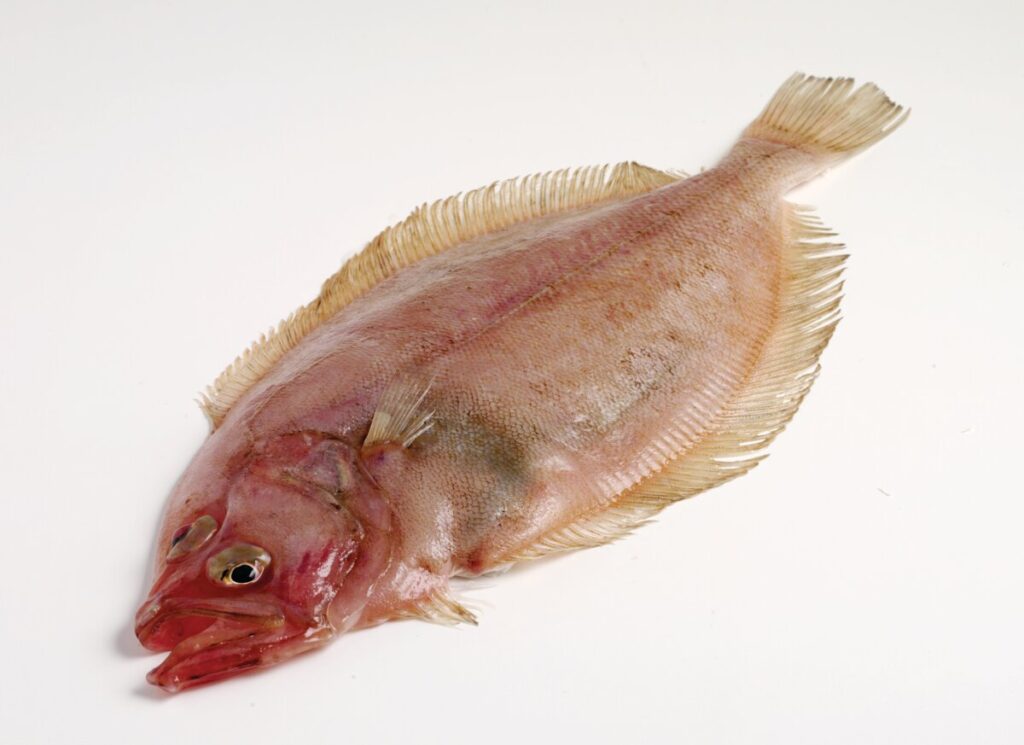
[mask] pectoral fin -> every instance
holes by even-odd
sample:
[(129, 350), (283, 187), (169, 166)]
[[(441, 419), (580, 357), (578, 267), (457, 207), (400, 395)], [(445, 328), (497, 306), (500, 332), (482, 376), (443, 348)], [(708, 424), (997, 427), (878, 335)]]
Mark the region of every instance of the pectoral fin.
[(433, 412), (425, 402), (432, 383), (403, 378), (393, 382), (386, 388), (379, 401), (363, 445), (364, 449), (379, 444), (392, 443), (407, 448), (419, 437), (428, 431), (433, 425)]

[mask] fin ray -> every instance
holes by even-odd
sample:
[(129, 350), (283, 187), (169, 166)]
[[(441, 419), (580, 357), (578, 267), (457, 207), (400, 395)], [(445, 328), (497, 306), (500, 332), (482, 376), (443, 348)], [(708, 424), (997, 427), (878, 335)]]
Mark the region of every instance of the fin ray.
[(462, 623), (467, 623), (471, 625), (478, 625), (478, 621), (474, 613), (453, 598), (448, 590), (434, 590), (419, 600), (410, 607), (399, 612), (395, 617), (423, 620), (441, 625), (452, 626)]
[(833, 236), (807, 208), (788, 205), (787, 239), (783, 249), (783, 282), (776, 326), (746, 384), (720, 414), (708, 434), (691, 449), (673, 459), (659, 471), (619, 495), (611, 503), (545, 535), (532, 544), (515, 551), (506, 561), (520, 561), (560, 552), (601, 545), (623, 537), (645, 523), (670, 504), (722, 484), (751, 470), (767, 457), (766, 448), (787, 425), (819, 374), (818, 358), (829, 341), (839, 319), (839, 301), (842, 293), (843, 245), (821, 240)]
[(264, 334), (229, 365), (200, 396), (200, 405), (215, 430), (237, 401), (290, 349), (322, 322), (402, 268), (464, 242), (539, 217), (597, 205), (602, 202), (636, 196), (687, 177), (681, 172), (655, 170), (630, 161), (612, 166), (596, 166), (540, 173), (499, 182), (418, 207), (404, 220), (381, 232), (324, 283), (319, 295)]
[(850, 78), (819, 78), (796, 73), (781, 86), (760, 115), (744, 132), (744, 137), (780, 142), (790, 146), (816, 148), (841, 157), (852, 155), (880, 141), (903, 123), (909, 115), (909, 111), (890, 100), (881, 89), (869, 82), (853, 91), (854, 81)]
[(433, 411), (423, 405), (432, 383), (421, 384), (415, 381), (402, 379), (393, 382), (384, 390), (373, 416), (363, 447), (386, 443), (394, 443), (407, 448), (420, 436), (428, 431), (433, 425)]

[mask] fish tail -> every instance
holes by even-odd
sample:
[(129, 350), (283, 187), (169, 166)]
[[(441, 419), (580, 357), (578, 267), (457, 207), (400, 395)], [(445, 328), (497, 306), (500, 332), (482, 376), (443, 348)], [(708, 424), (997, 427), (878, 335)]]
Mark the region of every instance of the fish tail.
[(854, 81), (850, 78), (818, 78), (796, 72), (782, 85), (756, 120), (748, 126), (743, 135), (744, 141), (753, 140), (789, 146), (814, 155), (823, 170), (877, 143), (904, 122), (910, 112), (892, 101), (873, 83), (864, 84), (854, 90)]

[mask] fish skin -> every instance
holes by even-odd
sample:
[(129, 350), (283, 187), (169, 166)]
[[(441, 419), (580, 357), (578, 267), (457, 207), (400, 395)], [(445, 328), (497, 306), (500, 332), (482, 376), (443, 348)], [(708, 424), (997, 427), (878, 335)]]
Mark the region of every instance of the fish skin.
[[(403, 617), (472, 622), (472, 615), (446, 595), (449, 577), (490, 572), (524, 557), (545, 537), (610, 508), (695, 451), (714, 433), (727, 406), (744, 392), (776, 337), (787, 278), (785, 245), (794, 239), (785, 192), (880, 138), (901, 121), (898, 107), (847, 122), (838, 107), (808, 139), (801, 131), (809, 116), (785, 119), (786, 127), (754, 124), (719, 166), (646, 193), (534, 219), (473, 239), (401, 268), (309, 331), (238, 398), (194, 458), (172, 493), (159, 534), (154, 586), (137, 616), (136, 634), (147, 648), (172, 653), (148, 678), (171, 692), (261, 668), (321, 645), (339, 633)], [(253, 586), (222, 585), (207, 574), (211, 557), (238, 544), (260, 546), (272, 557)], [(211, 515), (219, 526), (207, 543), (181, 559), (165, 560), (174, 535), (202, 515)], [(790, 84), (789, 98), (836, 95), (836, 82)], [(379, 412), (388, 439), (367, 441), (372, 422)], [(857, 92), (847, 106), (881, 105)], [(386, 411), (393, 401), (407, 401), (409, 412)]]

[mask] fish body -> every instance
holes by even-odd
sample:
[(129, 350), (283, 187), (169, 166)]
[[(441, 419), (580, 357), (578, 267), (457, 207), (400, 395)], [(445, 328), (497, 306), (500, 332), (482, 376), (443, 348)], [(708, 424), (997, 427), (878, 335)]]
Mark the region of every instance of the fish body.
[(172, 691), (265, 666), (315, 647), (342, 632), (408, 616), (450, 623), (475, 619), (448, 591), (451, 576), (476, 575), (546, 554), (605, 543), (649, 519), (667, 505), (748, 471), (795, 411), (817, 373), (817, 360), (837, 321), (843, 252), (813, 218), (782, 200), (786, 191), (882, 138), (903, 120), (902, 110), (870, 84), (852, 92), (852, 81), (798, 77), (789, 79), (720, 165), (690, 178), (633, 164), (566, 171), (508, 181), (424, 208), (385, 232), (326, 283), (320, 295), (233, 363), (209, 391), (204, 404), (215, 428), (173, 491), (159, 539), (155, 585), (137, 617), (137, 635), (148, 648), (172, 652), (149, 680)]

